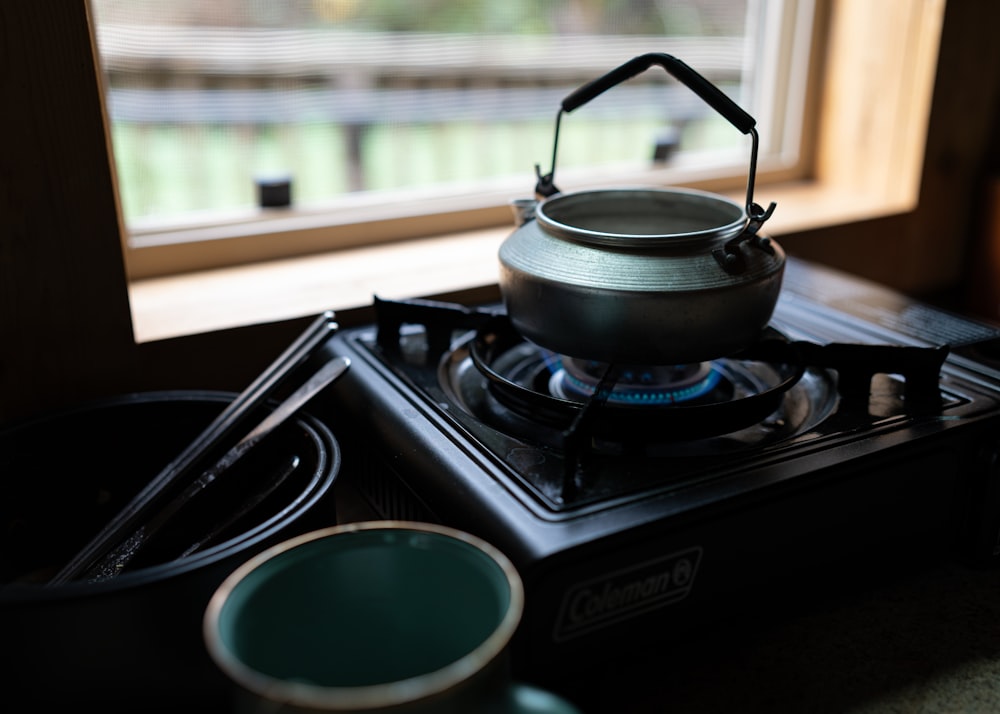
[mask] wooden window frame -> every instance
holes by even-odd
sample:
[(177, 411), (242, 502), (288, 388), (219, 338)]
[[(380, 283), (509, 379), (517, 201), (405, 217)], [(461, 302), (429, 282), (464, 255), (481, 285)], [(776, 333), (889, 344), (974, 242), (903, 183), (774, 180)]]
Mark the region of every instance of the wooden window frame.
[[(511, 214), (507, 204), (511, 196), (529, 193), (534, 180), (529, 163), (522, 177), (448, 192), (435, 187), (346, 194), (308, 205), (294, 205), (278, 210), (249, 207), (140, 218), (131, 222), (123, 247), (130, 282), (374, 245), (509, 226)], [(766, 38), (754, 50), (753, 70), (765, 79), (753, 83), (759, 98), (758, 126), (762, 143), (756, 174), (758, 183), (801, 177), (812, 168), (812, 158), (802, 156), (800, 132), (782, 130), (786, 126), (811, 122), (816, 102), (802, 111), (801, 87), (821, 53), (813, 53), (811, 39), (804, 36), (826, 9), (826, 0), (764, 0), (749, 20), (748, 32), (766, 24)], [(599, 44), (578, 35), (556, 36), (537, 57), (539, 81), (583, 82), (614, 66), (636, 46), (663, 47), (702, 70), (702, 64), (733, 76), (741, 70), (731, 55), (748, 52), (740, 38), (655, 37), (602, 38)], [(693, 160), (676, 161), (664, 168), (647, 165), (619, 166), (612, 178), (603, 170), (576, 170), (559, 182), (566, 188), (588, 182), (606, 187), (610, 178), (621, 185), (676, 184), (709, 190), (743, 190), (748, 154), (733, 150), (726, 164), (717, 155), (707, 167)], [(128, 64), (120, 47), (139, 43), (139, 36), (117, 41), (106, 40), (105, 75)], [(420, 72), (431, 72), (423, 63), (427, 48), (419, 38), (393, 62), (404, 69), (412, 62)], [(469, 48), (463, 40), (442, 50), (454, 59), (466, 51), (465, 63), (478, 63), (481, 48)], [(509, 67), (491, 63), (489, 73), (522, 72), (521, 62), (513, 52)], [(383, 70), (351, 59), (351, 65), (363, 74), (377, 74)], [(334, 67), (347, 62), (336, 50), (329, 58)], [(305, 53), (315, 63), (315, 47)], [(279, 63), (275, 71), (288, 72), (288, 67)], [(576, 118), (563, 125), (571, 132)]]

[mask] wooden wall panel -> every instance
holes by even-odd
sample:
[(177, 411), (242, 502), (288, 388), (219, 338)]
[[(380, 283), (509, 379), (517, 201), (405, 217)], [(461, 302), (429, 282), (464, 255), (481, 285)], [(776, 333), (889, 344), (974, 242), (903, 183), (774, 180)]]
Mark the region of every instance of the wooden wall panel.
[(0, 386), (0, 419), (64, 402), (68, 396), (84, 396), (115, 388), (131, 370), (132, 334), (120, 242), (120, 229), (85, 2), (41, 0), (0, 3), (0, 28), (3, 59), (0, 65), (3, 149), (0, 153)]

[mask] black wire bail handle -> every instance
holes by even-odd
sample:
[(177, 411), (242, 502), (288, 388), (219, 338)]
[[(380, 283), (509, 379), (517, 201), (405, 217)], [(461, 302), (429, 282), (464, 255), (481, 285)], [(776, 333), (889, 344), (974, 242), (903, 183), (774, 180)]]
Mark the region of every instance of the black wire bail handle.
[(749, 222), (736, 243), (754, 236), (763, 224), (772, 214), (776, 206), (773, 202), (765, 209), (753, 201), (759, 139), (755, 126), (756, 121), (717, 87), (679, 59), (665, 53), (648, 53), (636, 57), (608, 73), (580, 87), (563, 100), (556, 119), (551, 171), (543, 177), (540, 167), (536, 165), (537, 182), (535, 191), (538, 196), (546, 198), (560, 192), (554, 183), (560, 124), (563, 113), (571, 112), (612, 87), (634, 77), (654, 65), (659, 65), (679, 81), (691, 89), (742, 133), (750, 135), (752, 142), (745, 210)]

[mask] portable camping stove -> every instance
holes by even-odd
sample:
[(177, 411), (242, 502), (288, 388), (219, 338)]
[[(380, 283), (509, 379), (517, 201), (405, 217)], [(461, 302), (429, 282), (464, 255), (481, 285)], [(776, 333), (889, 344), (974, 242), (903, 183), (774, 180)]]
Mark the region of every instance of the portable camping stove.
[(423, 301), (376, 301), (377, 324), (338, 333), (327, 349), (352, 358), (352, 371), (327, 396), (345, 453), (344, 483), (365, 501), (375, 517), (438, 521), (477, 534), (509, 554), (524, 578), (527, 606), (521, 629), (519, 663), (552, 671), (602, 660), (634, 648), (663, 647), (671, 638), (758, 601), (771, 601), (805, 586), (824, 589), (891, 563), (944, 556), (989, 563), (997, 559), (1000, 527), (1000, 330), (921, 304), (877, 285), (796, 260), (789, 260), (778, 306), (764, 338), (744, 352), (705, 364), (674, 366), (612, 366), (562, 359), (517, 336), (500, 306), (473, 307)]

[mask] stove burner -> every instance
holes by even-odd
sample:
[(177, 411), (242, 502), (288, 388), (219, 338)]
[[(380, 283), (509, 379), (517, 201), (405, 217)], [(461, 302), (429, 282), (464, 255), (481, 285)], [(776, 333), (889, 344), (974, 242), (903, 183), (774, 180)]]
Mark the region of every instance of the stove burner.
[[(479, 328), (469, 346), (469, 355), (476, 368), (487, 378), (489, 391), (502, 406), (534, 422), (568, 432), (628, 441), (637, 439), (690, 440), (736, 431), (765, 420), (781, 406), (785, 393), (801, 379), (806, 369), (794, 344), (771, 328), (753, 349), (731, 359), (685, 367), (661, 367), (658, 371), (567, 360), (561, 363), (566, 375), (552, 374), (550, 364), (559, 360), (519, 335), (505, 316), (496, 316)], [(648, 401), (643, 399), (643, 382), (679, 380), (676, 391), (650, 389)], [(752, 370), (736, 365), (739, 360), (767, 364), (767, 370)]]
[[(669, 405), (696, 399), (710, 393), (720, 381), (721, 373), (710, 361), (687, 365), (659, 366), (629, 365), (618, 367), (616, 380), (607, 397), (607, 403), (646, 406)], [(599, 383), (609, 369), (609, 365), (597, 361), (551, 355), (544, 360), (553, 368), (548, 387), (552, 394), (564, 399), (589, 399), (597, 393)]]

